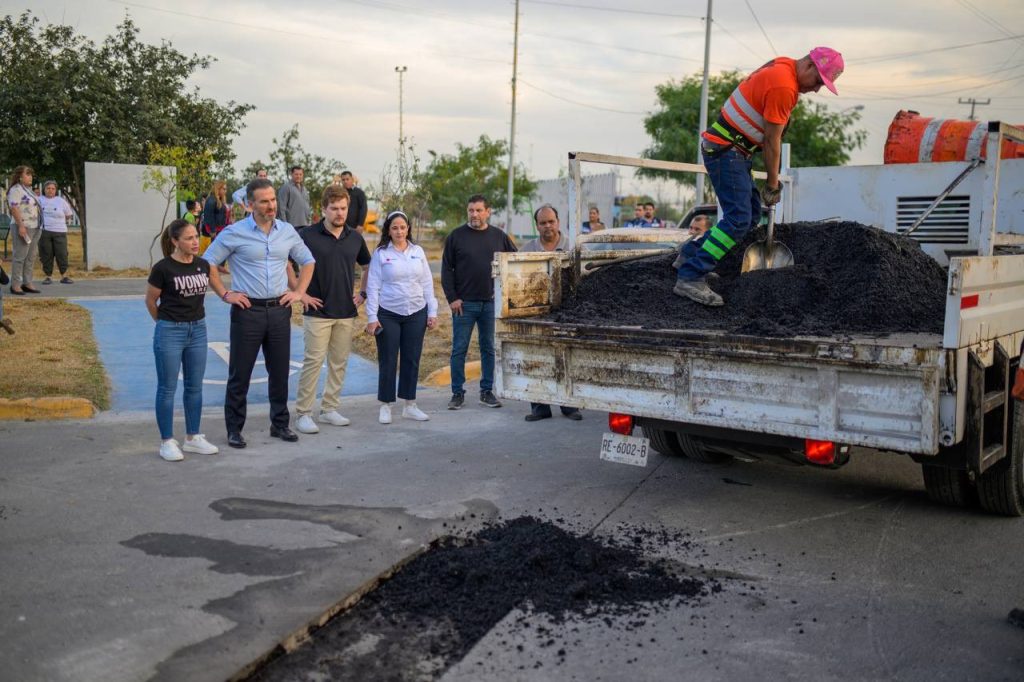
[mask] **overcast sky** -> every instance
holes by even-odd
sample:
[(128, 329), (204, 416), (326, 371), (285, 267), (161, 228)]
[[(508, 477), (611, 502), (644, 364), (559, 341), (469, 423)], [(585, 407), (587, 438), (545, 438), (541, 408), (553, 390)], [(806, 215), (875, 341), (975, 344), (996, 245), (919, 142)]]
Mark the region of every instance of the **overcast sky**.
[[(66, 23), (98, 42), (129, 12), (146, 42), (170, 41), (178, 50), (210, 55), (218, 61), (194, 78), (204, 95), (256, 104), (235, 144), (238, 168), (269, 153), (271, 138), (298, 122), (305, 149), (341, 160), (368, 184), (395, 158), (399, 127), (398, 66), (405, 65), (404, 133), (424, 158), (427, 150), (452, 152), (456, 142), (471, 143), (481, 134), (503, 139), (509, 136), (514, 0), (225, 0), (125, 1), (103, 0), (0, 2), (0, 10), (15, 14), (30, 8), (45, 21)], [(836, 109), (864, 105), (862, 125), (870, 134), (865, 148), (854, 155), (854, 163), (881, 163), (887, 127), (901, 107), (939, 118), (966, 118), (971, 109), (958, 98), (991, 99), (991, 105), (977, 108), (977, 117), (1024, 124), (1024, 7), (1019, 0), (861, 0), (857, 3), (778, 0), (720, 0), (714, 4), (711, 55), (712, 72), (736, 68), (748, 72), (777, 54), (800, 57), (815, 45), (830, 45), (844, 54), (847, 70), (837, 82), (840, 98), (827, 92), (806, 96)], [(649, 143), (641, 121), (655, 107), (655, 85), (702, 70), (706, 3), (695, 0), (521, 0), (516, 155), (536, 178), (556, 177), (571, 149), (635, 156)], [(623, 192), (633, 188), (628, 171), (623, 177)]]

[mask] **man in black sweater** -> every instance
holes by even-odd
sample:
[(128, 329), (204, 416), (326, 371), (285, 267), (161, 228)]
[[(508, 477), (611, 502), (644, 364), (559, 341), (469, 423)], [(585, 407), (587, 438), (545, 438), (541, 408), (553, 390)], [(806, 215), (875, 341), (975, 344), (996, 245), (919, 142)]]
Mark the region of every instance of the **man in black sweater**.
[(450, 364), (452, 396), (447, 409), (458, 410), (464, 405), (465, 361), (474, 326), (477, 328), (481, 359), (480, 403), (489, 407), (502, 407), (493, 392), (495, 354), (494, 343), (494, 305), (491, 263), (496, 252), (513, 252), (517, 250), (513, 242), (505, 232), (487, 224), (490, 213), (489, 204), (484, 196), (477, 194), (469, 198), (467, 204), (468, 222), (450, 233), (445, 241), (442, 259), (442, 287), (453, 314), (453, 338)]
[(348, 193), (350, 200), (348, 216), (345, 223), (348, 228), (354, 230), (362, 234), (364, 225), (367, 215), (368, 209), (366, 196), (362, 189), (355, 185), (355, 178), (351, 172), (347, 170), (341, 173), (341, 178), (342, 184)]

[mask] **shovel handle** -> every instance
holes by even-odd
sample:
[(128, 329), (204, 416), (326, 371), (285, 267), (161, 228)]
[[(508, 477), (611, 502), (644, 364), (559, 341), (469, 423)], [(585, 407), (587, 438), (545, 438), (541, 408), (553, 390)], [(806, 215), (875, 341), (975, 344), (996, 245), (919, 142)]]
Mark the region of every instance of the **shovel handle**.
[(768, 220), (766, 244), (766, 250), (769, 254), (772, 252), (774, 228), (775, 224), (775, 213), (776, 207), (773, 205), (768, 208)]

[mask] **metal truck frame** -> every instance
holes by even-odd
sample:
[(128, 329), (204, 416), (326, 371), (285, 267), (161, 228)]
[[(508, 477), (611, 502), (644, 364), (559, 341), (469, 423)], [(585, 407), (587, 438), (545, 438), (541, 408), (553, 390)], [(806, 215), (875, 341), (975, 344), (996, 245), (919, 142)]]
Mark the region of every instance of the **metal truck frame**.
[[(949, 263), (944, 334), (896, 334), (885, 336), (763, 338), (703, 330), (645, 329), (624, 326), (563, 324), (537, 318), (560, 307), (564, 276), (586, 277), (588, 261), (632, 255), (632, 250), (590, 252), (580, 246), (602, 236), (577, 234), (583, 211), (579, 195), (581, 161), (703, 172), (703, 166), (571, 152), (568, 233), (577, 246), (571, 253), (497, 254), (494, 266), (496, 311), (496, 390), (501, 397), (593, 409), (631, 417), (659, 452), (711, 462), (732, 455), (775, 454), (833, 466), (844, 463), (850, 445), (907, 454), (922, 464), (925, 486), (932, 500), (965, 507), (976, 503), (996, 514), (1024, 516), (1024, 408), (1009, 395), (1024, 340), (1024, 205), (1020, 191), (999, 180), (1005, 165), (1014, 164), (1014, 174), (1024, 168), (1024, 160), (999, 160), (1002, 137), (1024, 141), (1024, 131), (1001, 123), (991, 123), (984, 174), (965, 189), (974, 206), (968, 233), (954, 243), (942, 232), (942, 218), (931, 219), (927, 233), (914, 235), (932, 256)], [(831, 169), (784, 169), (783, 213), (793, 219), (819, 219), (800, 198), (801, 177), (827, 177)], [(936, 177), (955, 176), (966, 164), (930, 164)], [(907, 220), (863, 221), (896, 232), (906, 229)], [(885, 173), (922, 175), (918, 164), (890, 167)], [(825, 460), (810, 455), (823, 444), (832, 446)], [(637, 230), (636, 240), (659, 240), (647, 230)], [(1000, 190), (1009, 195), (1010, 212), (999, 205)], [(864, 166), (863, 177), (878, 175), (879, 170)], [(870, 202), (875, 208), (886, 203), (873, 195)], [(857, 175), (856, 166), (841, 172)]]

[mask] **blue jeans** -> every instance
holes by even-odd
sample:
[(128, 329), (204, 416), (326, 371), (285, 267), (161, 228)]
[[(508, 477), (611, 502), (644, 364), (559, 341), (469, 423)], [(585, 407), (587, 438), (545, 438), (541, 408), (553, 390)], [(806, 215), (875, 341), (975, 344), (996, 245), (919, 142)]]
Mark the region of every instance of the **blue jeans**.
[(194, 435), (200, 433), (203, 382), (207, 356), (207, 336), (205, 320), (193, 322), (174, 322), (158, 319), (154, 333), (153, 346), (158, 380), (155, 409), (161, 438), (165, 440), (173, 438), (174, 399), (176, 391), (179, 369), (183, 370), (184, 387), (183, 398), (187, 435)]
[(699, 240), (692, 240), (684, 244), (682, 252), (687, 261), (678, 269), (678, 280), (695, 281), (702, 279), (716, 268), (719, 262), (760, 220), (761, 202), (751, 174), (752, 160), (732, 148), (718, 154), (709, 154), (707, 148), (715, 149), (714, 145), (705, 141), (702, 155), (704, 164), (722, 210), (722, 219)]
[(453, 345), (450, 362), (451, 386), (453, 394), (464, 392), (465, 374), (465, 360), (474, 326), (478, 329), (478, 340), (481, 357), (481, 369), (480, 392), (493, 390), (493, 380), (495, 360), (494, 335), (495, 331), (494, 301), (463, 301), (462, 315), (453, 315)]

